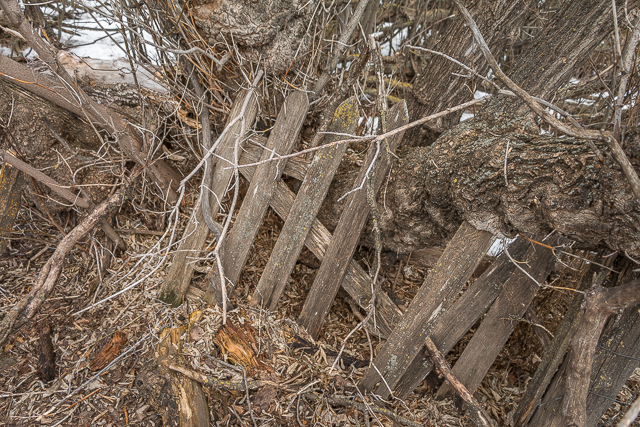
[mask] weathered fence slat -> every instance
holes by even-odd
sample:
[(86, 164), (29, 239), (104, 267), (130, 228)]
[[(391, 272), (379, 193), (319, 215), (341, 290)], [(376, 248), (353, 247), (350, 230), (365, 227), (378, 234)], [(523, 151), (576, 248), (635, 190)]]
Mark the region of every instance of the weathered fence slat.
[[(204, 220), (201, 209), (195, 209), (186, 227), (181, 241), (174, 255), (173, 260), (166, 279), (162, 286), (159, 299), (174, 306), (180, 305), (189, 286), (193, 272), (193, 262), (200, 254), (209, 234), (209, 230)], [(228, 163), (223, 161), (216, 161), (214, 168), (214, 179), (211, 190), (218, 196), (211, 198), (211, 213), (214, 218), (220, 208), (216, 200), (222, 199), (229, 183), (233, 170), (227, 169)], [(237, 121), (225, 135), (221, 141), (216, 151), (218, 155), (230, 161), (233, 160), (234, 144), (241, 127), (241, 121)], [(228, 124), (241, 113), (243, 104), (248, 91), (241, 91), (235, 101), (227, 122)], [(245, 109), (245, 123), (252, 125), (257, 113), (257, 101), (254, 95)]]
[[(489, 308), (499, 294), (503, 285), (509, 278), (516, 267), (503, 252), (486, 271), (476, 280), (472, 284), (454, 304), (454, 305), (439, 318), (434, 326), (431, 338), (441, 352), (446, 355)], [(434, 367), (430, 357), (424, 351), (420, 351), (416, 356), (402, 377), (394, 391), (395, 396), (403, 398), (413, 392)], [(527, 258), (536, 250), (526, 239), (519, 237), (509, 247), (509, 253), (516, 259)]]
[[(262, 155), (263, 149), (266, 145), (268, 140), (264, 137), (259, 135), (254, 135), (249, 138), (248, 143), (244, 147), (239, 161), (240, 165), (248, 165), (259, 161)], [(300, 156), (296, 156), (288, 159), (281, 164), (282, 175), (292, 177), (302, 181), (304, 178), (311, 161)], [(255, 170), (255, 166), (248, 166), (240, 169), (240, 173), (248, 180), (251, 181)]]
[[(369, 206), (367, 201), (366, 186), (348, 196), (343, 213), (334, 232), (334, 236), (317, 273), (298, 320), (301, 325), (306, 328), (312, 337), (317, 338), (326, 316), (336, 295), (356, 248), (362, 230), (369, 214)], [(384, 142), (379, 148), (372, 142), (354, 185), (360, 186), (366, 178), (369, 170), (369, 177), (375, 177), (374, 194), (377, 194), (390, 168), (390, 164), (385, 158), (391, 154), (386, 152)], [(408, 120), (407, 104), (403, 101), (396, 104), (385, 117), (387, 124), (386, 129), (393, 130), (405, 124)], [(395, 151), (401, 140), (403, 133), (399, 133), (388, 140), (388, 148), (391, 152)], [(375, 159), (376, 163), (370, 172), (369, 167)], [(376, 159), (376, 151), (380, 151)]]
[[(516, 269), (506, 283), (476, 332), (453, 368), (453, 374), (472, 394), (477, 389), (496, 358), (503, 348), (518, 322), (529, 306), (540, 289), (540, 285), (529, 278), (521, 269)], [(544, 281), (549, 274), (555, 261), (553, 250), (537, 245), (536, 250), (527, 258), (515, 261), (524, 269), (538, 282)], [(444, 383), (438, 391), (439, 396), (447, 395), (454, 391), (450, 384)]]
[[(640, 355), (640, 316), (636, 307), (625, 310), (621, 316), (616, 319), (609, 319), (609, 323), (598, 342), (598, 346), (591, 374), (591, 379), (587, 401), (587, 418), (586, 427), (594, 427), (600, 424), (603, 413), (609, 408), (624, 384), (638, 365), (638, 359)], [(565, 392), (565, 385), (567, 361), (566, 356), (564, 361), (556, 373), (548, 389), (527, 425), (531, 427), (543, 426), (547, 427), (564, 427), (563, 407), (563, 396)]]
[(13, 227), (15, 220), (20, 209), (22, 188), (25, 181), (24, 174), (4, 161), (0, 167), (0, 256), (4, 251), (9, 241), (9, 235)]
[(362, 390), (371, 391), (382, 376), (385, 380), (378, 389), (378, 394), (384, 397), (391, 395), (389, 388), (394, 389), (416, 355), (423, 349), (426, 337), (430, 335), (436, 321), (452, 304), (463, 286), (467, 282), (494, 241), (492, 234), (486, 231), (478, 230), (465, 221), (453, 237), (440, 258), (435, 269), (431, 271), (411, 303), (407, 311), (374, 361), (375, 367), (369, 368), (359, 385)]
[[(252, 304), (259, 304), (271, 310), (275, 308), (296, 262), (313, 222), (329, 188), (331, 182), (346, 150), (348, 144), (339, 144), (324, 148), (316, 153), (289, 213), (274, 249), (252, 298)], [(341, 104), (336, 110), (329, 132), (343, 134), (351, 134), (354, 130), (358, 120), (357, 104), (355, 98), (350, 98)], [(328, 142), (338, 141), (344, 137), (336, 135), (328, 135)]]
[[(368, 329), (371, 333), (385, 338), (389, 336), (397, 322), (402, 317), (402, 313), (385, 292), (379, 289), (376, 300), (376, 322), (370, 321)], [(365, 271), (352, 259), (341, 285), (362, 308), (366, 308), (371, 298), (370, 279)], [(313, 223), (305, 244), (318, 259), (322, 260), (331, 240), (331, 234), (316, 217)], [(286, 218), (295, 200), (295, 194), (279, 179), (273, 198), (270, 203), (271, 208), (282, 218)], [(306, 160), (295, 157), (288, 160), (283, 174), (302, 180), (309, 164)], [(241, 164), (253, 163), (259, 160), (262, 147), (248, 145), (240, 160)], [(251, 180), (256, 167), (246, 167), (239, 170), (247, 180)], [(189, 296), (196, 298), (203, 298), (204, 292), (194, 287), (189, 287)], [(266, 144), (266, 139), (259, 137), (252, 137), (260, 145)]]
[[(555, 332), (551, 345), (547, 348), (543, 357), (519, 404), (514, 417), (516, 427), (523, 427), (530, 419), (541, 400), (563, 359), (582, 317), (581, 305), (584, 299), (582, 294), (576, 293), (571, 304), (564, 315), (562, 323)], [(594, 273), (601, 268), (597, 264), (591, 264), (584, 275), (578, 289), (584, 291), (591, 287)], [(599, 263), (607, 261), (600, 258)]]
[[(275, 190), (277, 181), (281, 177), (286, 161), (273, 161), (259, 165), (252, 177), (249, 188), (239, 211), (233, 227), (226, 238), (223, 262), (224, 272), (228, 280), (235, 285), (243, 268), (252, 245)], [(282, 108), (279, 113), (265, 149), (260, 157), (261, 161), (277, 158), (277, 155), (286, 155), (292, 150), (308, 110), (308, 102), (307, 95), (303, 92), (294, 92), (288, 96)]]

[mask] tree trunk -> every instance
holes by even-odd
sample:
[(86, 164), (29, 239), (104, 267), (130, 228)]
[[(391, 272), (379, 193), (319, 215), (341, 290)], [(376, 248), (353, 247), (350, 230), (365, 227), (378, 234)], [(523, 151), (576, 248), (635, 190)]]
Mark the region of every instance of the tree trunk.
[[(429, 58), (414, 84), (414, 90), (408, 98), (411, 120), (415, 120), (472, 99), (478, 79), (455, 63), (441, 56), (416, 52)], [(516, 40), (517, 32), (535, 9), (536, 2), (529, 0), (518, 2), (503, 0), (474, 0), (466, 2), (466, 6), (472, 14), (493, 53), (501, 55), (506, 48)], [(463, 17), (455, 9), (454, 16), (442, 21), (442, 35), (437, 38), (431, 49), (441, 52), (475, 69), (482, 75), (486, 75), (488, 68), (479, 47), (474, 43), (471, 32), (464, 23)], [(457, 124), (463, 111), (429, 123), (408, 132), (404, 139), (404, 144), (410, 146), (428, 146), (442, 133)]]
[[(533, 235), (557, 230), (569, 238), (593, 245), (604, 245), (614, 250), (626, 251), (632, 256), (640, 256), (640, 209), (621, 171), (604, 146), (598, 148), (605, 154), (604, 163), (598, 161), (586, 142), (570, 138), (542, 135), (528, 112), (516, 98), (497, 97), (481, 113), (446, 132), (430, 147), (407, 148), (401, 155), (386, 193), (382, 224), (386, 246), (393, 251), (406, 252), (428, 246), (441, 245), (452, 236), (463, 219), (479, 228), (508, 236), (520, 232)], [(558, 89), (567, 83), (573, 72), (587, 60), (589, 53), (612, 31), (611, 2), (607, 0), (586, 2), (565, 2), (513, 68), (512, 79), (535, 96), (549, 97)], [(619, 19), (624, 19), (624, 2), (619, 2)], [(442, 75), (432, 75), (432, 87), (439, 87), (435, 82)], [(635, 148), (627, 147), (630, 157), (634, 154)], [(626, 7), (636, 7), (640, 2), (636, 1)]]

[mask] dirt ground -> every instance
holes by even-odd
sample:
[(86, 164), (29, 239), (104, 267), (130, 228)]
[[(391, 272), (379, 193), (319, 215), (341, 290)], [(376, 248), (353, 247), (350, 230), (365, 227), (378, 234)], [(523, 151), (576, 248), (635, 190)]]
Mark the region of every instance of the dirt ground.
[[(14, 334), (0, 363), (0, 424), (10, 426), (160, 426), (168, 418), (141, 378), (152, 369), (160, 333), (168, 328), (182, 328), (180, 347), (183, 366), (221, 380), (242, 381), (242, 374), (219, 361), (234, 362), (234, 355), (219, 334), (222, 322), (221, 309), (192, 298), (176, 310), (155, 299), (168, 267), (161, 263), (166, 252), (158, 244), (160, 216), (124, 207), (113, 220), (129, 245), (126, 253), (117, 253), (108, 269), (100, 273), (95, 254), (104, 250), (99, 232), (81, 241), (69, 257), (56, 288), (33, 321)], [(232, 301), (238, 307), (229, 314), (229, 321), (248, 338), (255, 366), (247, 370), (248, 380), (268, 378), (279, 386), (266, 386), (250, 393), (251, 410), (244, 390), (205, 389), (210, 409), (211, 425), (298, 425), (351, 426), (372, 425), (473, 426), (469, 418), (450, 398), (438, 401), (431, 396), (443, 380), (433, 373), (405, 400), (375, 401), (369, 396), (364, 400), (355, 386), (368, 366), (372, 351), (385, 342), (360, 330), (345, 343), (345, 338), (363, 314), (355, 311), (346, 294), (339, 293), (319, 339), (315, 341), (295, 322), (315, 274), (315, 260), (308, 255), (297, 265), (275, 313), (251, 308), (246, 300), (257, 284), (283, 222), (270, 211), (260, 230)], [(540, 338), (529, 324), (522, 320), (475, 395), (499, 425), (510, 425), (520, 398), (544, 354)], [(61, 230), (31, 206), (23, 206), (8, 251), (0, 257), (1, 306), (4, 312), (29, 290), (41, 268), (61, 238)], [(390, 257), (384, 264), (385, 289), (401, 307), (406, 307), (429, 271), (420, 259)], [(571, 296), (542, 290), (533, 305), (540, 322), (552, 333), (559, 324)], [(640, 372), (636, 371), (603, 419), (603, 425), (613, 425), (637, 392)], [(38, 359), (45, 341), (40, 332), (49, 324), (55, 357), (55, 378), (46, 382)], [(126, 339), (117, 353), (121, 355), (104, 369), (95, 360), (114, 335)], [(77, 220), (75, 214), (63, 213), (51, 217), (67, 233)], [(473, 328), (447, 357), (450, 364), (455, 361), (474, 332)], [(200, 264), (192, 285), (204, 289), (206, 261)], [(371, 264), (372, 252), (361, 247), (355, 257), (366, 268)], [(577, 277), (568, 269), (557, 277), (567, 285)], [(335, 356), (344, 343), (344, 359), (334, 367)], [(126, 288), (118, 297), (99, 302)]]

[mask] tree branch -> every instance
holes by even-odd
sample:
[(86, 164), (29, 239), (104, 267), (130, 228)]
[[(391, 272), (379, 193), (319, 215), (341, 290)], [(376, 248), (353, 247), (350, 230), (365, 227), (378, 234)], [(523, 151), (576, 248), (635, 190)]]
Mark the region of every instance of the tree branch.
[(629, 160), (612, 133), (608, 132), (589, 130), (579, 128), (565, 124), (549, 113), (536, 102), (531, 95), (521, 88), (504, 73), (490, 51), (490, 50), (471, 15), (460, 0), (454, 0), (481, 49), (488, 63), (500, 81), (525, 102), (533, 112), (539, 116), (558, 131), (570, 136), (587, 140), (596, 140), (605, 142), (610, 149), (614, 158), (618, 163), (622, 169), (637, 199), (640, 200), (640, 179)]

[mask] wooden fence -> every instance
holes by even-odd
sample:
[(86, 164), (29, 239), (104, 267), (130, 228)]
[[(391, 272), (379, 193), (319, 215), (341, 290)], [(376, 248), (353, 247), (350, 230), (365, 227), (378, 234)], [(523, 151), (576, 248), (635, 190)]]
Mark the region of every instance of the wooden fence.
[[(387, 339), (360, 383), (359, 388), (385, 398), (406, 396), (420, 384), (434, 367), (425, 350), (425, 340), (429, 336), (444, 355), (482, 318), (480, 325), (453, 368), (453, 373), (472, 393), (476, 390), (540, 289), (539, 283), (549, 275), (556, 259), (551, 247), (559, 240), (548, 241), (546, 247), (520, 237), (477, 279), (462, 293), (465, 286), (494, 241), (494, 236), (465, 222), (460, 227), (404, 314), (382, 290), (376, 296), (376, 318), (367, 325), (370, 332)], [(232, 228), (225, 240), (222, 263), (229, 289), (233, 289), (245, 264), (251, 246), (269, 206), (285, 221), (282, 230), (251, 300), (253, 304), (272, 310), (276, 307), (300, 253), (305, 245), (322, 261), (298, 320), (313, 337), (317, 337), (339, 288), (343, 287), (364, 310), (371, 299), (371, 278), (352, 257), (369, 212), (365, 189), (350, 193), (333, 236), (317, 219), (318, 212), (346, 149), (346, 144), (331, 144), (354, 131), (359, 116), (355, 99), (347, 99), (336, 111), (323, 148), (316, 153), (311, 161), (299, 157), (240, 168), (250, 185)], [(552, 342), (515, 415), (516, 426), (550, 425), (555, 406), (541, 403), (557, 401), (561, 373), (557, 372), (572, 336), (571, 321), (567, 320)], [(625, 314), (626, 325), (622, 332), (608, 331), (616, 338), (601, 343), (611, 353), (626, 356), (599, 358), (597, 372), (602, 377), (591, 382), (601, 400), (614, 399), (621, 386), (636, 366), (640, 351), (640, 321), (636, 311)], [(296, 91), (288, 96), (268, 139), (252, 137), (258, 144), (245, 144), (239, 163), (243, 165), (271, 159), (290, 153), (309, 107), (306, 95)], [(190, 261), (200, 255), (209, 231), (198, 209), (193, 214), (162, 289), (161, 299), (179, 305), (187, 293), (193, 270)], [(389, 168), (382, 153), (373, 167), (369, 168), (379, 147), (372, 143), (354, 186), (373, 176), (375, 193), (379, 190)], [(222, 200), (233, 174), (227, 163), (218, 160), (215, 165), (214, 200)], [(231, 162), (239, 128), (238, 124), (224, 136), (216, 152), (218, 157)], [(386, 128), (390, 130), (400, 127), (408, 121), (406, 105), (403, 101), (396, 104), (386, 116)], [(608, 405), (594, 403), (589, 412), (589, 425), (595, 425)], [(296, 195), (282, 181), (283, 174), (303, 181)], [(229, 123), (239, 114), (247, 93), (241, 92), (229, 117)], [(257, 111), (256, 100), (251, 99), (245, 111), (247, 123), (253, 122)], [(384, 144), (384, 150), (395, 151), (403, 136), (399, 134)], [(437, 393), (442, 396), (453, 392), (446, 382)], [(580, 303), (577, 299), (567, 315), (576, 314)], [(212, 215), (218, 212), (218, 203), (212, 203)], [(191, 294), (203, 297), (202, 291), (191, 289)]]

